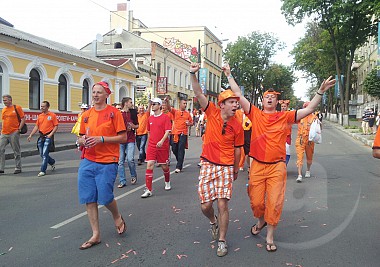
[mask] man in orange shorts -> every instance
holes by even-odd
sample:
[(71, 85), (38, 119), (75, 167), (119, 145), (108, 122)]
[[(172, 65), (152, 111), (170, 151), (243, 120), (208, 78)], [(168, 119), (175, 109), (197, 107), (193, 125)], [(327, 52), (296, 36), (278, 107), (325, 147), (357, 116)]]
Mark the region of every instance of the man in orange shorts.
[(228, 80), (232, 90), (240, 99), (239, 101), (245, 113), (252, 122), (252, 129), (251, 142), (249, 156), (253, 159), (251, 165), (248, 192), (250, 198), (250, 202), (254, 217), (258, 218), (258, 222), (252, 226), (251, 231), (252, 235), (257, 235), (268, 224), (266, 240), (266, 251), (271, 252), (277, 251), (277, 247), (274, 242), (274, 231), (280, 219), (284, 202), (284, 197), (286, 186), (286, 156), (285, 145), (288, 125), (293, 124), (313, 112), (320, 102), (325, 91), (335, 85), (335, 80), (330, 77), (322, 83), (315, 96), (307, 108), (295, 111), (276, 111), (276, 107), (278, 103), (277, 97), (279, 93), (273, 90), (267, 90), (263, 95), (263, 111), (253, 105), (241, 94), (240, 89), (233, 78), (228, 64), (222, 68)]
[[(192, 63), (190, 69), (190, 79), (196, 96), (207, 117), (207, 130), (204, 136), (204, 140), (201, 157), (202, 162), (200, 171), (199, 180), (198, 192), (201, 203), (201, 209), (204, 215), (210, 220), (212, 235), (213, 239), (217, 239), (219, 234), (217, 256), (225, 256), (227, 253), (226, 232), (227, 233), (229, 219), (228, 200), (231, 198), (233, 181), (238, 177), (240, 154), (240, 149), (244, 144), (244, 134), (241, 124), (235, 117), (236, 110), (238, 109), (238, 102), (239, 98), (233, 94), (232, 90), (226, 90), (219, 94), (218, 101), (219, 108), (213, 103), (208, 101), (206, 96), (203, 94), (195, 74), (200, 68), (197, 63)], [(213, 205), (214, 200), (217, 200), (219, 218), (215, 216)]]

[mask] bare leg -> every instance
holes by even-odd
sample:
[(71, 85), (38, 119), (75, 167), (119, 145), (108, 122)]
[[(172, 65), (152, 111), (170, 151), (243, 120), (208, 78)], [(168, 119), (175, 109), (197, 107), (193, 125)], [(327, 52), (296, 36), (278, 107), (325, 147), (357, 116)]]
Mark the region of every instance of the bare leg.
[(119, 213), (116, 200), (114, 199), (110, 204), (106, 205), (106, 207), (112, 214), (115, 224), (118, 228), (117, 230), (119, 234), (123, 233), (126, 229), (123, 229), (127, 226), (123, 226), (123, 220), (120, 213)]
[[(88, 241), (94, 242), (99, 242), (100, 240), (100, 233), (98, 215), (98, 210), (97, 203), (93, 202), (94, 203), (87, 203), (86, 206), (87, 213), (91, 227), (93, 234), (92, 232), (92, 236)], [(88, 242), (85, 242), (82, 246), (84, 247), (89, 246), (85, 244)]]
[(302, 165), (299, 165), (298, 168), (298, 175), (301, 175), (302, 177)]
[(266, 244), (267, 248), (266, 249), (270, 251), (274, 251), (278, 249), (277, 248), (275, 244), (274, 246), (274, 233), (276, 226), (268, 224), (267, 227), (267, 235), (266, 239), (267, 245)]
[(228, 228), (229, 220), (228, 201), (227, 199), (223, 198), (219, 199), (218, 198), (218, 203), (219, 219), (218, 217), (219, 223), (219, 240), (224, 241), (226, 240), (226, 236)]
[(213, 206), (213, 202), (209, 201), (211, 202), (202, 203), (201, 206), (202, 213), (209, 219), (211, 223), (215, 223), (215, 215)]

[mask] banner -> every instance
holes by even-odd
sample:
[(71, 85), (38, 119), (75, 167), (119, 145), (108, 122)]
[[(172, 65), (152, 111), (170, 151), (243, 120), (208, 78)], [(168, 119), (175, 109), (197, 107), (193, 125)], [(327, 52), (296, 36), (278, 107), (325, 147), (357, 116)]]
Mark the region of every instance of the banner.
[(157, 80), (157, 94), (166, 94), (167, 92), (167, 77), (158, 77)]
[(200, 86), (202, 90), (203, 94), (207, 95), (207, 89), (208, 73), (208, 69), (206, 68), (201, 68), (198, 73), (199, 75), (198, 77)]

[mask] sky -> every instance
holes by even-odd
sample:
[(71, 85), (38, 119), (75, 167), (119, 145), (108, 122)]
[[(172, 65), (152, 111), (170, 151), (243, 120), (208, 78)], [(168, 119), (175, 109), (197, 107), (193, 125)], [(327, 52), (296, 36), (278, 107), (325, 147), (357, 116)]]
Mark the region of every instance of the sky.
[[(295, 43), (304, 35), (305, 29), (303, 23), (294, 27), (287, 24), (284, 17), (281, 13), (282, 0), (254, 0), (250, 1), (242, 0), (227, 1), (223, 0), (218, 1), (196, 0), (166, 0), (162, 1), (154, 0), (130, 0), (129, 5), (133, 12), (133, 16), (141, 21), (148, 27), (205, 26), (209, 29), (220, 39), (229, 39), (223, 44), (236, 41), (239, 36), (246, 36), (255, 31), (271, 33), (287, 46), (285, 50), (281, 51), (274, 57), (273, 62), (290, 66), (293, 60), (289, 55)], [(14, 0), (12, 1), (2, 1), (0, 9), (0, 17), (13, 24), (15, 28), (44, 38), (73, 46), (79, 49), (94, 40), (97, 34), (104, 34), (110, 30), (110, 11), (116, 11), (118, 3), (124, 3), (128, 0), (67, 0), (63, 1), (51, 0)], [(309, 85), (301, 73), (297, 72), (298, 82), (294, 85), (295, 95), (304, 99)]]

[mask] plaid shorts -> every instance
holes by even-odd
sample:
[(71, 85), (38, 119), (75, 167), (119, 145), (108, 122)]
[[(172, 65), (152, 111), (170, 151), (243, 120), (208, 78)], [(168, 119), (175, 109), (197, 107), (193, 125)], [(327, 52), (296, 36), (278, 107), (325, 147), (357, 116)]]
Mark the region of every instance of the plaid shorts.
[(233, 166), (224, 166), (216, 165), (206, 161), (202, 161), (202, 165), (200, 171), (198, 189), (198, 193), (201, 203), (209, 202), (221, 198), (231, 199), (232, 192), (233, 176)]

